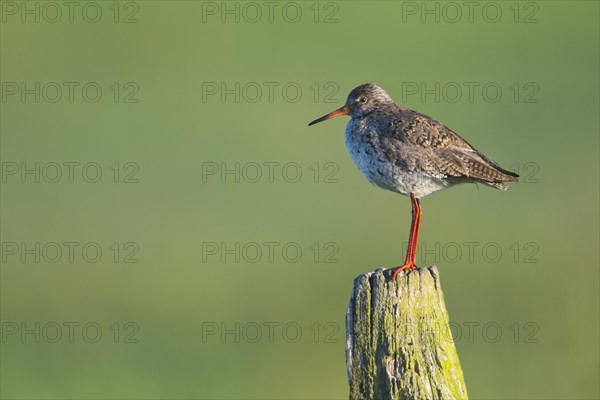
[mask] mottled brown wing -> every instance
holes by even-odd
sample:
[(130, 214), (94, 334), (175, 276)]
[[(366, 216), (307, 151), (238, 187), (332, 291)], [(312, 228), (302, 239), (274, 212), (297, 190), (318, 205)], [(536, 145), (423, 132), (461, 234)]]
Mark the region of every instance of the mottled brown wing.
[[(404, 167), (411, 171), (420, 170), (442, 178), (463, 178), (490, 183), (498, 183), (517, 180), (518, 175), (504, 169), (496, 163), (481, 153), (449, 128), (428, 116), (411, 110), (403, 110), (395, 121), (391, 123), (393, 129), (389, 129), (390, 134), (385, 140), (391, 148), (396, 148), (400, 153), (398, 158), (402, 160)], [(403, 145), (390, 146), (390, 141), (401, 141)]]

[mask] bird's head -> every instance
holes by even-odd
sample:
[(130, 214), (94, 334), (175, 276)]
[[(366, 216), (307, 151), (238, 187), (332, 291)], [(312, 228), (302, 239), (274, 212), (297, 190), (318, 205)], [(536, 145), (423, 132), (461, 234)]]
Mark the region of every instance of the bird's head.
[(386, 91), (377, 85), (372, 83), (366, 83), (353, 89), (348, 96), (344, 106), (328, 114), (309, 123), (309, 126), (340, 115), (348, 115), (352, 118), (360, 118), (370, 113), (378, 107), (382, 105), (393, 103), (393, 101)]

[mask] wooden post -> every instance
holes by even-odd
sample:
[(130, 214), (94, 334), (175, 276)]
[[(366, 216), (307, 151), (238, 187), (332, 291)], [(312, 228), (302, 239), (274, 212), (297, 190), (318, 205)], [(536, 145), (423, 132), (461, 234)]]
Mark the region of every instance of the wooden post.
[(379, 269), (356, 278), (346, 317), (346, 358), (351, 400), (424, 399), (468, 399), (459, 359), (452, 338), (437, 269), (430, 267), (400, 273), (395, 281), (391, 280), (392, 270)]

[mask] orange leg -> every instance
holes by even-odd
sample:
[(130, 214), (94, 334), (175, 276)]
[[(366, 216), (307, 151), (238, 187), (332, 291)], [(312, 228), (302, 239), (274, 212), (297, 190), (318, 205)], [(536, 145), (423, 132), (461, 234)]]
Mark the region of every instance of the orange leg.
[(417, 248), (422, 212), (419, 201), (412, 192), (410, 195), (412, 207), (412, 219), (407, 252), (404, 264), (396, 268), (391, 280), (395, 279), (399, 272), (405, 270), (413, 270), (417, 268), (416, 261)]

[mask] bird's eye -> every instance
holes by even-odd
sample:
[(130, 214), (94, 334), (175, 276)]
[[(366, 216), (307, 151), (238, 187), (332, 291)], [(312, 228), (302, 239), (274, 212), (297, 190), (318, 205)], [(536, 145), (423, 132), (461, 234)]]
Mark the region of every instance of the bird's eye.
[(367, 100), (366, 97), (359, 97), (358, 101), (362, 104), (366, 103)]

